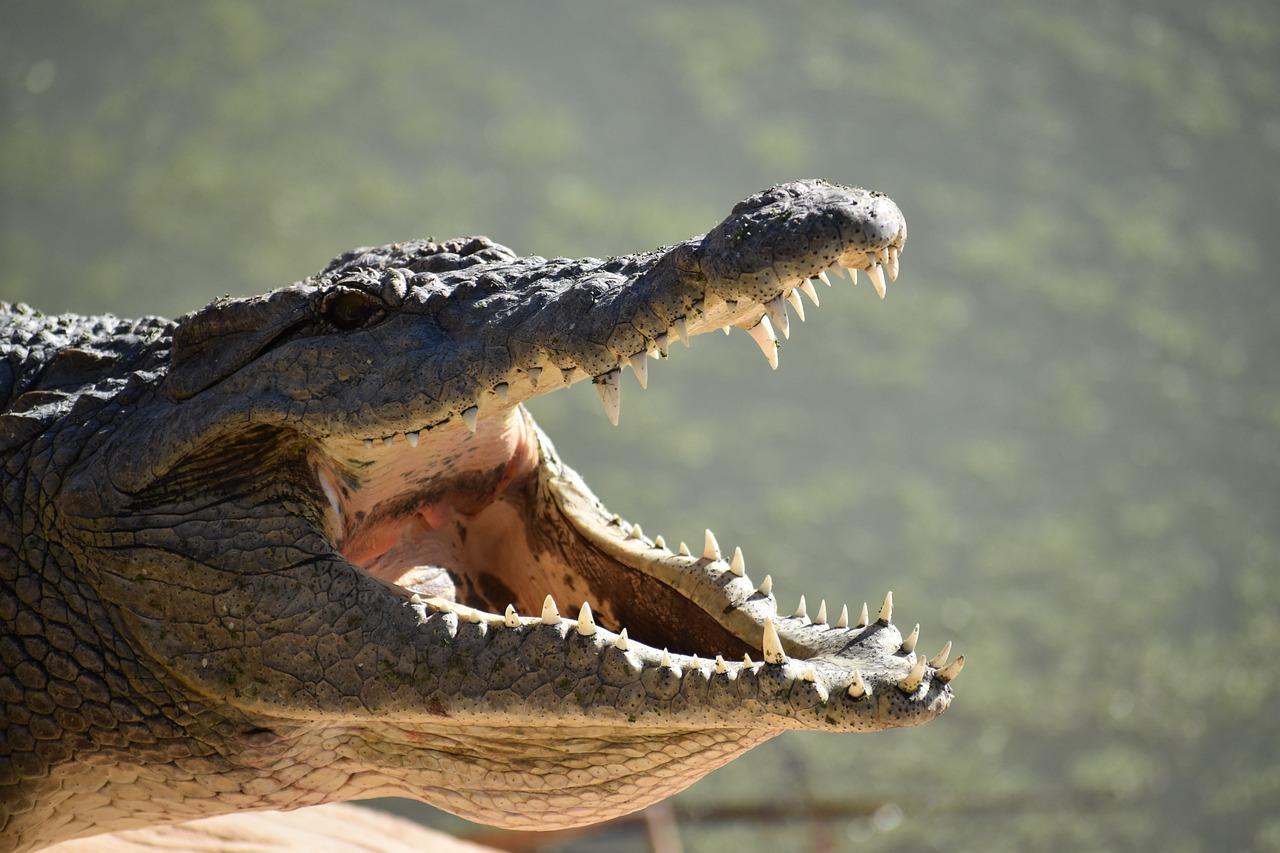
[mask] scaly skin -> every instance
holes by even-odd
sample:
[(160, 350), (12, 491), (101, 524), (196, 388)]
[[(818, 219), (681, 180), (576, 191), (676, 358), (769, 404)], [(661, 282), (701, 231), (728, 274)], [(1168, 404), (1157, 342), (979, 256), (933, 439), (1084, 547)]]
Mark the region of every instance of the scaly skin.
[(0, 704), (0, 822), (6, 847), (23, 849), (82, 835), (250, 809), (274, 809), (382, 795), (412, 796), (474, 820), (529, 830), (581, 825), (645, 807), (786, 728), (855, 732), (924, 723), (946, 708), (963, 659), (926, 661), (892, 623), (890, 599), (877, 620), (778, 617), (770, 578), (752, 583), (740, 554), (722, 556), (710, 532), (699, 556), (676, 552), (605, 510), (532, 421), (520, 401), (589, 377), (616, 421), (621, 365), (644, 383), (648, 361), (677, 340), (731, 326), (747, 329), (773, 364), (778, 354), (769, 318), (786, 321), (784, 297), (833, 266), (867, 272), (882, 295), (907, 235), (899, 209), (884, 195), (812, 181), (779, 186), (744, 201), (713, 231), (665, 250), (604, 260), (521, 258), (485, 238), (398, 244), (346, 253), (315, 277), (260, 297), (221, 300), (176, 321), (42, 316), (23, 306), (0, 306), (0, 447), (4, 468), (0, 561)]

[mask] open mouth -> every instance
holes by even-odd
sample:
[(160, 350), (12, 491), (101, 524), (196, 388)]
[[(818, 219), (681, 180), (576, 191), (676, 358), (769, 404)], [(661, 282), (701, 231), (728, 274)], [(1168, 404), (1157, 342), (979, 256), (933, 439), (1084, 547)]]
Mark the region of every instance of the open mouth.
[(951, 643), (930, 659), (917, 652), (918, 625), (904, 636), (893, 623), (893, 598), (887, 593), (878, 608), (801, 601), (795, 611), (781, 614), (771, 574), (749, 575), (742, 550), (724, 551), (709, 529), (701, 543), (671, 542), (609, 512), (557, 453), (520, 402), (587, 378), (593, 382), (609, 421), (619, 422), (623, 371), (630, 369), (641, 388), (647, 386), (648, 363), (695, 336), (738, 328), (748, 332), (772, 367), (778, 364), (778, 335), (790, 337), (792, 322), (820, 303), (815, 281), (831, 287), (829, 270), (867, 278), (881, 299), (896, 276), (906, 232), (887, 235), (882, 245), (831, 256), (820, 269), (768, 268), (740, 289), (741, 299), (707, 295), (633, 353), (604, 371), (551, 355), (512, 371), (450, 417), (384, 434), (331, 436), (323, 440), (312, 458), (323, 499), (326, 531), (334, 549), (355, 566), (383, 583), (424, 621), (446, 616), (453, 631), (528, 633), (553, 629), (564, 642), (577, 642), (588, 654), (621, 656), (635, 668), (670, 674), (676, 685), (691, 676), (709, 683), (748, 683), (788, 696), (791, 709), (768, 727), (810, 726), (854, 730), (923, 723), (946, 708), (964, 657), (949, 660)]

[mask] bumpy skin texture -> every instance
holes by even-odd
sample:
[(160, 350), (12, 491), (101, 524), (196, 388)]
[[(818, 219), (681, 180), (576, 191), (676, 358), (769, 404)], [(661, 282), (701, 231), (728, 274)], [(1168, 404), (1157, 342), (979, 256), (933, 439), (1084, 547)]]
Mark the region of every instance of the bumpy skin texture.
[[(847, 630), (783, 619), (781, 643), (804, 660), (761, 663), (759, 625), (773, 618), (777, 601), (710, 553), (703, 559), (678, 557), (613, 521), (535, 427), (519, 400), (582, 378), (615, 388), (619, 362), (661, 347), (682, 323), (695, 335), (730, 324), (758, 330), (766, 301), (833, 264), (862, 268), (901, 250), (906, 225), (886, 196), (812, 181), (779, 186), (742, 202), (717, 229), (669, 249), (601, 261), (521, 257), (483, 237), (397, 244), (343, 254), (317, 276), (260, 297), (221, 300), (178, 320), (43, 315), (24, 306), (0, 304), (0, 624), (0, 847), (22, 849), (77, 836), (255, 808), (285, 808), (394, 793), (420, 798), (474, 819), (529, 829), (586, 823), (646, 806), (787, 727), (855, 731), (926, 722), (950, 703), (949, 674), (923, 664), (888, 619)], [(591, 597), (602, 624), (498, 616), (507, 600), (534, 614), (547, 591), (561, 600)], [(444, 602), (421, 602), (396, 559), (449, 569)], [(421, 442), (431, 450), (415, 469), (398, 461)], [(715, 652), (757, 662), (711, 669)], [(846, 693), (856, 667), (866, 682), (865, 696)], [(615, 640), (624, 624), (653, 645)], [(658, 658), (663, 645), (704, 657)], [(411, 545), (448, 558), (397, 555)]]

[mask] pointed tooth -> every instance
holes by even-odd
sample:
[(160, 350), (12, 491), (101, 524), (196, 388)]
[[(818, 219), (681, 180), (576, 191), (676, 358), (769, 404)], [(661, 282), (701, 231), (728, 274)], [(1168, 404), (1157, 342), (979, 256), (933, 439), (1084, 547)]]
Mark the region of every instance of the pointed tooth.
[(811, 683), (816, 682), (816, 672), (813, 666), (808, 666), (802, 674), (802, 680)]
[(778, 348), (777, 339), (773, 331), (772, 325), (768, 317), (763, 315), (757, 324), (746, 330), (763, 353), (771, 368), (776, 370), (778, 366)]
[(758, 592), (766, 597), (772, 593), (773, 582), (770, 574), (766, 574), (758, 588)]
[(641, 526), (638, 524), (634, 524), (631, 528), (626, 538), (632, 540), (643, 539), (643, 532)]
[(575, 372), (575, 368), (565, 368), (561, 370), (561, 375), (562, 383), (567, 385), (571, 383)]
[(529, 368), (526, 372), (529, 378), (531, 386), (537, 388), (543, 369), (541, 366)]
[(381, 442), (384, 446), (393, 444), (394, 439), (394, 435), (390, 436), (385, 436), (381, 438)]
[(891, 624), (892, 611), (893, 607), (893, 602), (892, 591), (887, 592), (878, 616), (878, 621), (882, 624), (886, 625)]
[(855, 626), (855, 628), (865, 628), (869, 623), (869, 615), (867, 603), (863, 602), (859, 617), (858, 623)]
[(856, 699), (865, 696), (868, 692), (867, 687), (859, 671), (855, 670), (853, 673), (853, 677), (847, 691), (849, 696)]
[(858, 282), (858, 269), (854, 267), (848, 267), (846, 272), (854, 286), (857, 286)]
[(661, 656), (659, 665), (661, 668), (668, 669), (672, 668), (672, 663), (667, 649), (664, 648)]
[(671, 329), (677, 340), (681, 341), (687, 349), (689, 346), (689, 339), (686, 318), (682, 317), (675, 320)]
[(924, 674), (926, 663), (922, 657), (917, 659), (911, 670), (905, 678), (898, 682), (898, 687), (906, 693), (914, 693), (921, 683)]
[(372, 448), (374, 443), (372, 438), (363, 438), (363, 444), (365, 448)]
[(647, 389), (648, 381), (648, 358), (647, 353), (642, 351), (629, 357), (629, 362), (636, 377), (642, 389)]
[(762, 648), (765, 662), (771, 664), (784, 664), (787, 660), (787, 656), (783, 650), (779, 636), (772, 620), (766, 620), (763, 631)]
[(939, 652), (933, 657), (929, 659), (929, 665), (939, 670), (943, 669), (946, 665), (952, 649), (952, 645), (951, 641), (947, 641)]
[(901, 647), (901, 651), (907, 654), (913, 653), (919, 638), (920, 626), (918, 622), (911, 632), (904, 640)]
[(483, 619), (483, 614), (478, 610), (473, 608), (469, 608), (462, 614), (462, 618), (466, 621), (472, 623), (480, 623)]
[(689, 557), (691, 556), (691, 552), (686, 542), (681, 541), (679, 545), (678, 553), (680, 556)]
[(839, 629), (847, 629), (849, 622), (849, 617), (847, 604), (843, 604), (842, 606), (840, 615), (836, 623), (835, 627)]
[(620, 415), (620, 370), (615, 369), (595, 378), (594, 383), (606, 415), (613, 426), (618, 426)]
[(721, 327), (722, 333), (727, 336), (731, 334), (731, 328), (728, 324)]
[(882, 247), (873, 254), (875, 258), (883, 268), (888, 262), (888, 254), (887, 247)]
[(666, 544), (664, 537), (659, 533), (654, 539), (654, 546), (665, 551), (668, 550)]
[(507, 403), (509, 400), (509, 383), (503, 382), (495, 386), (494, 391), (496, 395), (502, 403)]
[(406, 440), (410, 447), (417, 447), (420, 439), (420, 433), (417, 431), (405, 432)]
[(719, 674), (725, 674), (727, 671), (726, 663), (722, 655), (717, 654), (715, 660), (715, 672)]
[(961, 654), (952, 662), (938, 671), (936, 675), (937, 680), (945, 684), (950, 682), (956, 678), (964, 667), (965, 657)]
[(742, 551), (740, 547), (736, 547), (730, 564), (730, 571), (736, 576), (741, 577), (745, 577), (745, 560)]
[(478, 406), (472, 406), (462, 411), (462, 418), (468, 429), (473, 435), (477, 432)]
[(504, 615), (504, 623), (506, 627), (511, 628), (519, 627), (520, 621), (515, 609), (513, 605), (509, 604), (506, 609)]
[(622, 628), (614, 643), (615, 648), (621, 651), (628, 651), (629, 648), (628, 633), (626, 628)]
[(417, 593), (413, 593), (410, 597), (411, 603), (417, 605), (421, 605), (425, 604), (425, 599), (421, 595)]
[(882, 300), (885, 298), (887, 290), (882, 268), (878, 263), (873, 262), (867, 270), (867, 273), (877, 294)]
[(580, 610), (576, 624), (576, 630), (579, 635), (584, 636), (592, 636), (596, 633), (597, 629), (593, 616), (591, 608), (588, 602), (584, 602)]
[(705, 540), (703, 558), (712, 561), (721, 560), (721, 552), (718, 543), (714, 534), (710, 529), (705, 529)]
[(890, 246), (888, 250), (888, 257), (885, 269), (888, 275), (890, 281), (896, 281), (899, 273), (899, 248)]
[(814, 620), (815, 624), (823, 625), (827, 624), (828, 619), (827, 612), (827, 606), (824, 598), (822, 599), (816, 616)]
[(654, 345), (657, 350), (664, 358), (668, 355), (669, 335), (665, 332), (660, 334), (655, 338)]
[(746, 667), (751, 667), (755, 665), (750, 656), (749, 653), (744, 653), (742, 664)]
[(561, 620), (560, 614), (552, 595), (547, 594), (544, 600), (542, 609), (541, 618), (543, 624), (556, 626)]
[(827, 286), (831, 288), (832, 284), (827, 272), (825, 270), (818, 273), (818, 278)]
[(774, 324), (781, 333), (784, 339), (789, 339), (789, 316), (786, 309), (786, 298), (780, 295), (766, 304), (766, 309)]
[(797, 313), (798, 318), (801, 322), (805, 322), (804, 306), (799, 294), (798, 289), (793, 289), (787, 295), (786, 300)]
[(815, 308), (820, 305), (817, 293), (811, 279), (805, 279), (799, 286), (800, 291), (810, 300)]
[(793, 615), (793, 618), (797, 618), (808, 619), (806, 601), (805, 595), (801, 594), (798, 605)]

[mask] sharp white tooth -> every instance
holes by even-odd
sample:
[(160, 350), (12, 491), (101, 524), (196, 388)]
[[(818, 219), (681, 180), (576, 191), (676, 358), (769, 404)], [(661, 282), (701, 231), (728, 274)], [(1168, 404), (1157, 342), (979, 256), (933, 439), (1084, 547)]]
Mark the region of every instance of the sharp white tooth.
[(601, 400), (604, 411), (611, 424), (618, 426), (620, 415), (620, 371), (615, 369), (595, 378), (594, 383)]
[(759, 587), (758, 588), (758, 592), (762, 595), (767, 596), (772, 593), (773, 582), (770, 574), (766, 574)]
[(768, 317), (763, 315), (757, 324), (746, 331), (753, 338), (764, 355), (771, 368), (776, 370), (778, 366), (778, 348), (777, 339), (773, 331), (772, 325)]
[(727, 671), (727, 665), (722, 655), (716, 655), (715, 662), (715, 672), (719, 674), (725, 674)]
[(627, 536), (628, 539), (635, 540), (643, 539), (643, 532), (641, 526), (638, 524), (634, 524), (631, 528)]
[(922, 657), (917, 659), (907, 676), (898, 682), (898, 687), (906, 693), (914, 693), (920, 685), (924, 674), (926, 663)]
[(771, 664), (783, 664), (788, 660), (783, 650), (779, 636), (772, 620), (765, 620), (763, 632), (762, 649), (765, 662)]
[(714, 534), (710, 529), (705, 529), (705, 538), (703, 558), (712, 561), (721, 560), (721, 554), (719, 546)]
[(745, 560), (742, 551), (740, 547), (736, 547), (730, 564), (730, 571), (736, 576), (741, 577), (745, 576)]
[(805, 595), (801, 594), (798, 605), (793, 615), (793, 618), (797, 618), (808, 619), (806, 601)]
[(672, 327), (672, 330), (677, 340), (680, 340), (688, 349), (689, 345), (689, 339), (687, 327), (687, 323), (686, 318), (682, 317), (675, 320)]
[(575, 368), (565, 368), (561, 370), (561, 377), (563, 384), (571, 384), (575, 372)]
[(584, 636), (592, 636), (597, 632), (597, 627), (594, 621), (592, 611), (588, 602), (584, 602), (580, 610), (576, 625), (576, 630), (579, 635)]
[(886, 625), (891, 624), (892, 611), (893, 607), (893, 602), (892, 591), (887, 592), (880, 611), (878, 617), (879, 622)]
[(755, 665), (750, 656), (749, 653), (744, 653), (743, 660), (742, 662), (744, 667), (750, 668)]
[(365, 448), (372, 448), (374, 443), (372, 438), (363, 438), (363, 444)]
[(939, 652), (933, 657), (929, 659), (929, 665), (937, 669), (943, 669), (946, 665), (952, 649), (952, 645), (951, 641), (947, 641)]
[(919, 638), (920, 629), (920, 625), (917, 623), (911, 632), (904, 640), (900, 650), (907, 654), (913, 653)]
[(799, 286), (800, 291), (811, 301), (815, 308), (820, 306), (817, 292), (813, 285), (812, 280), (806, 278)]
[(679, 545), (678, 553), (680, 556), (689, 557), (691, 556), (691, 552), (688, 546), (685, 542), (681, 541)]
[(827, 614), (827, 606), (824, 598), (820, 603), (818, 611), (814, 621), (816, 624), (823, 625), (827, 624), (828, 619)]
[(509, 400), (509, 383), (503, 382), (495, 386), (494, 391), (496, 395), (502, 403), (507, 403)]
[(869, 623), (869, 615), (867, 603), (863, 602), (859, 617), (858, 623), (855, 626), (855, 628), (861, 628), (866, 627)]
[(629, 357), (629, 362), (638, 382), (643, 389), (647, 389), (648, 379), (648, 358), (647, 353), (643, 351)]
[(849, 617), (847, 604), (843, 604), (842, 607), (840, 616), (835, 626), (836, 628), (843, 629), (847, 629), (849, 622)]
[(549, 594), (545, 597), (542, 609), (541, 618), (543, 624), (550, 625), (555, 625), (559, 624), (561, 618), (555, 602), (552, 596)]
[(405, 432), (406, 440), (410, 447), (418, 447), (420, 436), (419, 431)]
[(731, 328), (729, 325), (725, 325), (720, 328), (724, 335), (728, 336), (731, 332)]
[(813, 684), (816, 680), (816, 670), (811, 666), (806, 668), (802, 675), (802, 680)]
[(854, 267), (850, 267), (845, 269), (853, 285), (857, 287), (858, 281), (858, 269)]
[(531, 386), (537, 388), (543, 369), (542, 367), (534, 367), (528, 369), (526, 372), (529, 378)]
[(472, 406), (462, 411), (462, 417), (468, 429), (473, 435), (477, 430), (478, 406)]
[(381, 438), (381, 442), (384, 446), (393, 444), (394, 439), (394, 435), (392, 436), (385, 436)]
[(832, 284), (828, 275), (828, 274), (825, 270), (818, 273), (818, 278), (827, 286), (831, 288)]
[(511, 628), (519, 627), (520, 623), (519, 617), (513, 605), (509, 604), (506, 609), (504, 615), (504, 623), (506, 627)]
[(885, 265), (885, 269), (888, 275), (890, 281), (896, 281), (899, 270), (899, 249), (896, 247), (889, 247), (887, 263)]
[(410, 597), (410, 602), (416, 605), (421, 605), (425, 604), (425, 599), (421, 595), (417, 593), (413, 593)]
[(867, 270), (868, 275), (877, 294), (882, 300), (885, 298), (887, 291), (882, 268), (878, 263), (872, 263)]
[(860, 698), (866, 695), (868, 691), (866, 685), (859, 672), (855, 670), (847, 692), (850, 697), (855, 699)]
[(690, 665), (692, 669), (699, 670), (701, 669), (701, 664), (702, 662), (698, 655), (695, 653), (691, 659)]
[(781, 333), (784, 339), (789, 339), (789, 316), (786, 310), (786, 302), (784, 297), (780, 295), (767, 303), (766, 308), (771, 319)]
[(654, 539), (654, 546), (665, 551), (667, 548), (666, 543), (664, 537), (659, 533)]
[(614, 647), (619, 650), (624, 652), (629, 649), (628, 634), (627, 629), (623, 628), (617, 637), (614, 642)]
[(883, 266), (888, 263), (888, 254), (887, 247), (882, 247), (875, 252), (875, 259)]
[(669, 338), (666, 332), (660, 334), (655, 338), (654, 345), (658, 352), (665, 358), (668, 354), (668, 348)]
[(666, 669), (672, 668), (672, 662), (669, 655), (668, 650), (664, 648), (660, 661), (660, 667)]
[(938, 671), (936, 675), (937, 680), (943, 683), (947, 683), (955, 679), (960, 673), (964, 666), (965, 658), (962, 654), (949, 664)]
[(801, 322), (805, 322), (804, 306), (799, 294), (798, 288), (790, 291), (787, 295), (786, 300), (797, 313), (797, 315)]

